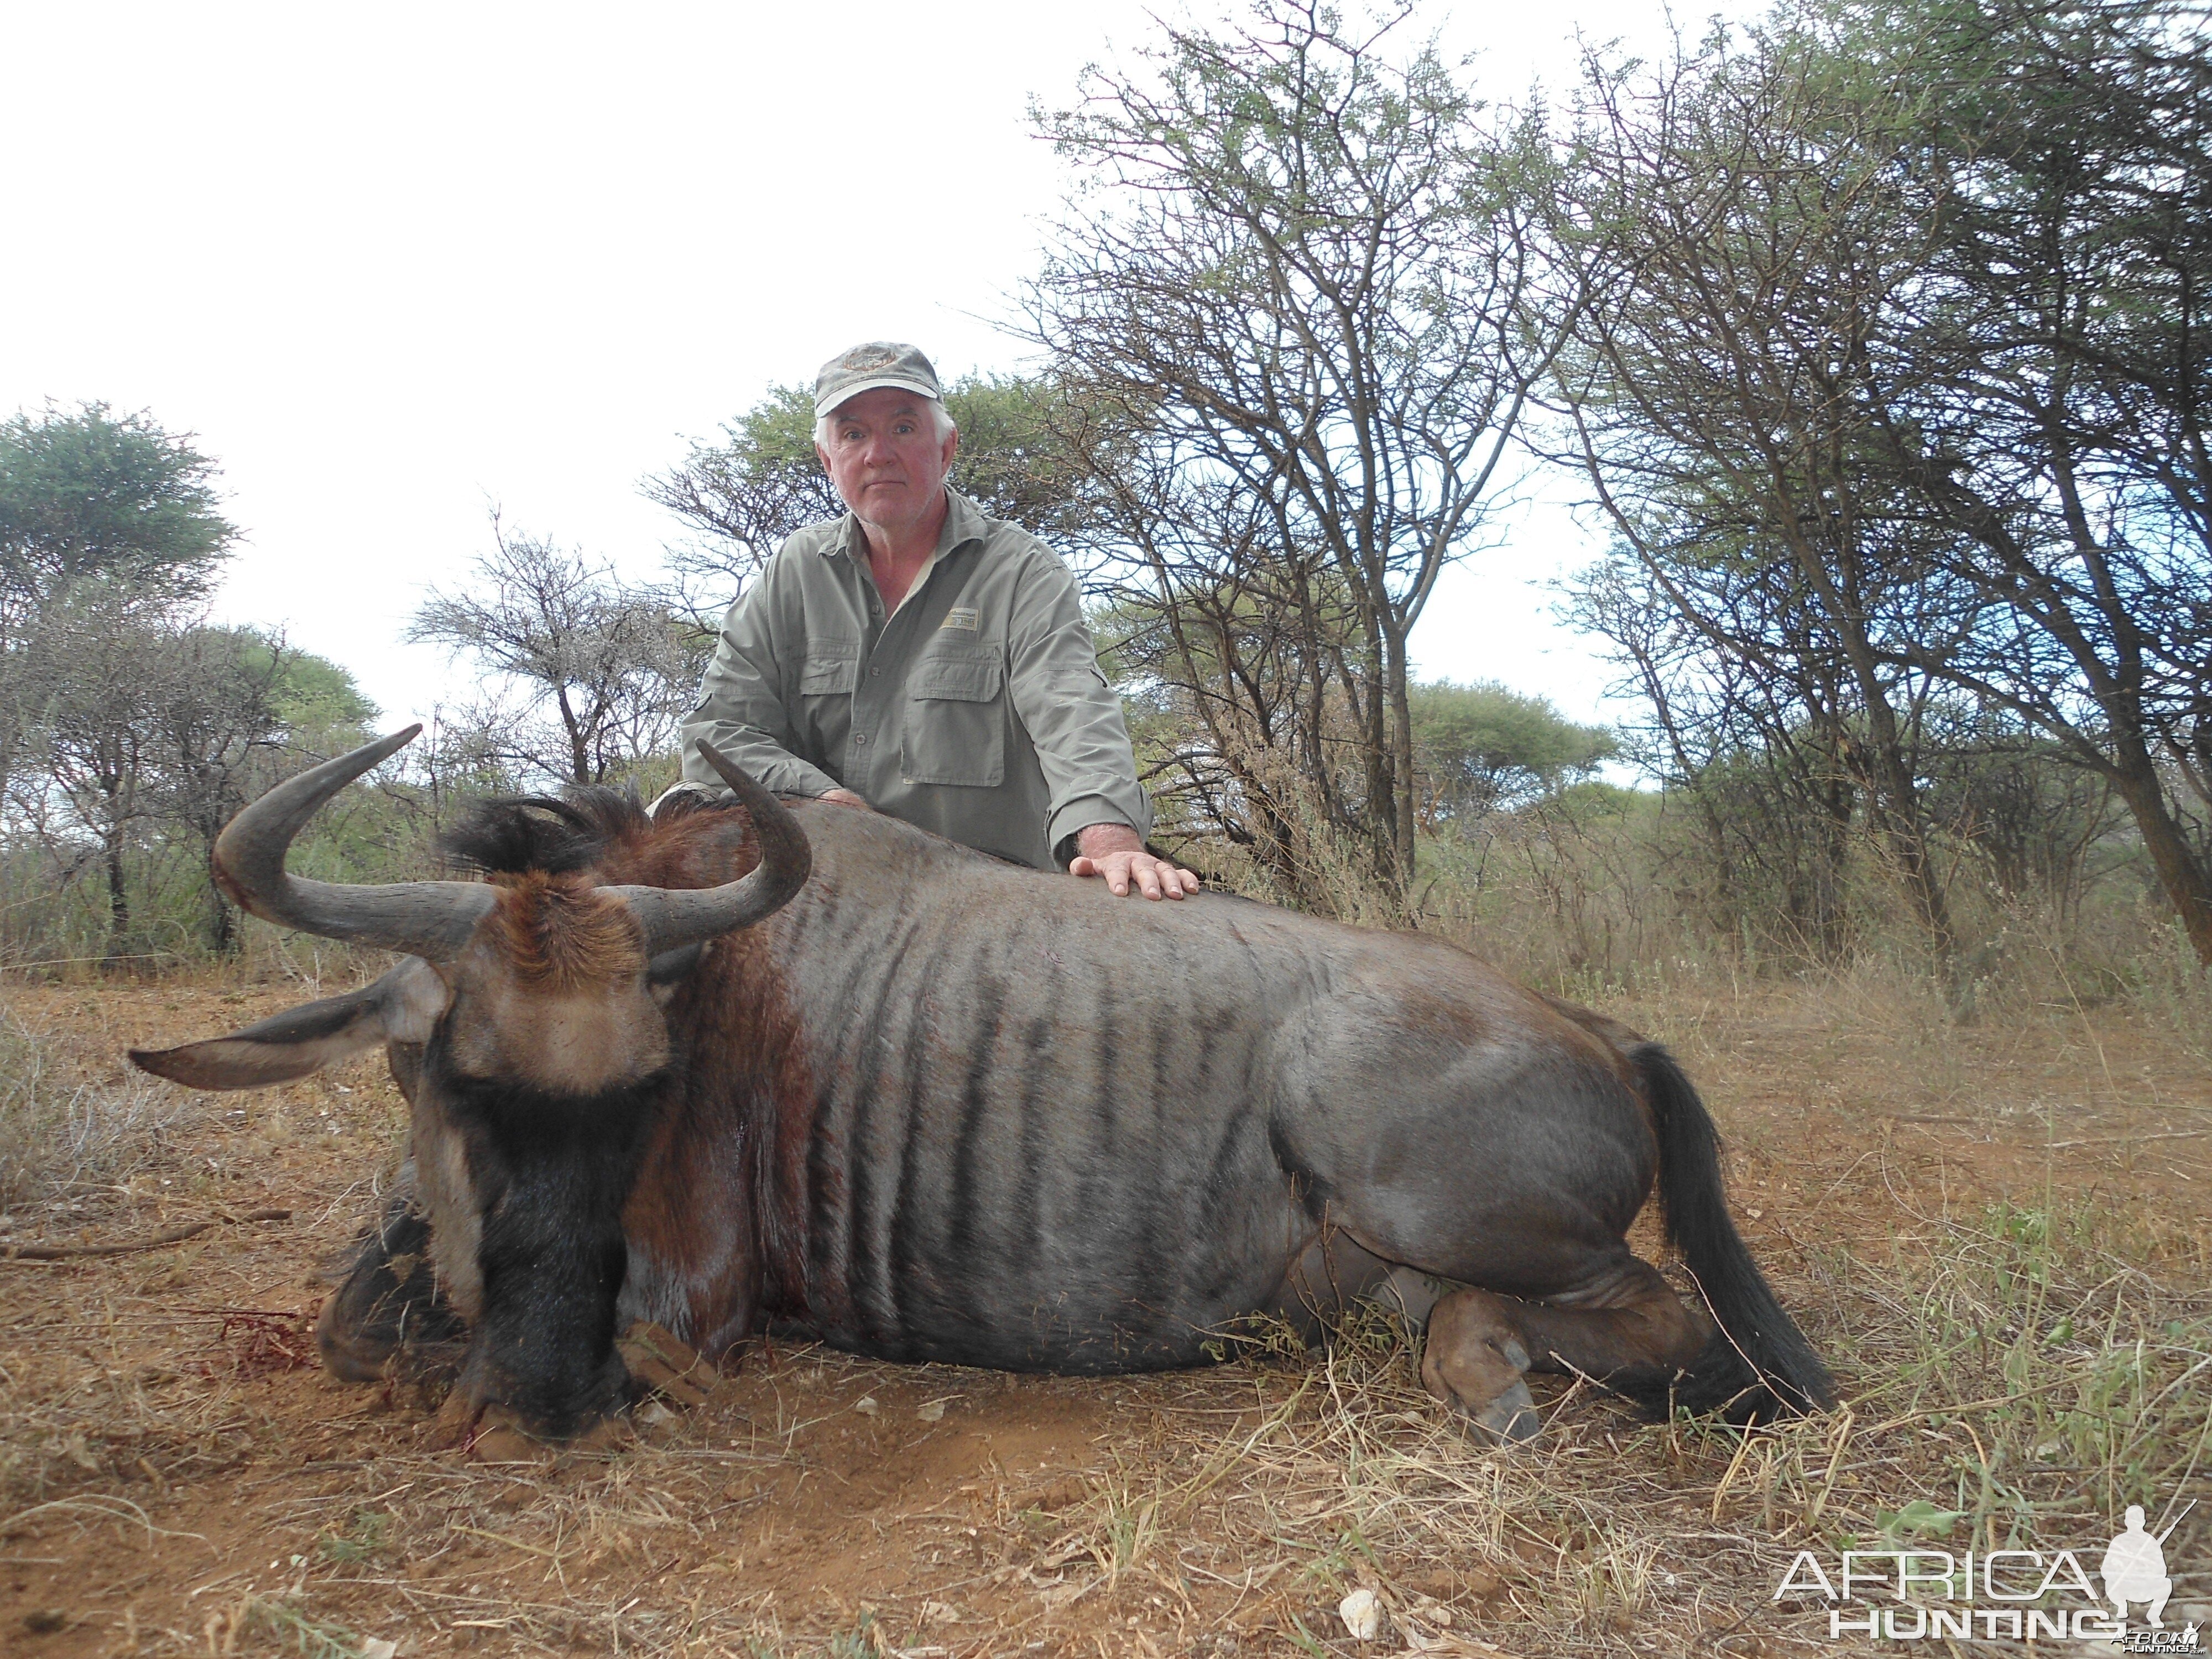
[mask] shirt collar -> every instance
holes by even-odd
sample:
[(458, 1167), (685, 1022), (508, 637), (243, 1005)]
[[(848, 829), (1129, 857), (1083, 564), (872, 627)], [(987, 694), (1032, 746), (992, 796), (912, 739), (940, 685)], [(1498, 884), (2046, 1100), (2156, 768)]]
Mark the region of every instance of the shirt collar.
[[(988, 526), (985, 516), (972, 501), (947, 485), (948, 510), (930, 566), (970, 542), (985, 540)], [(852, 556), (865, 546), (864, 533), (856, 515), (848, 510), (837, 523), (837, 533), (823, 541), (820, 550), (824, 556)]]

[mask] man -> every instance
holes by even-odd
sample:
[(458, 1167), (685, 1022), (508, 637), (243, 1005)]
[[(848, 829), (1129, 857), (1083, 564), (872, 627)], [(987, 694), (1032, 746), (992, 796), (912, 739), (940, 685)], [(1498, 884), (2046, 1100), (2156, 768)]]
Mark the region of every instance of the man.
[(959, 444), (933, 366), (912, 346), (877, 342), (852, 348), (823, 367), (815, 384), (816, 450), (849, 510), (846, 516), (794, 532), (732, 606), (683, 735), (686, 785), (716, 791), (721, 785), (693, 748), (702, 736), (771, 789), (878, 810), (1013, 861), (1103, 878), (1115, 895), (1177, 899), (1198, 890), (1198, 878), (1145, 851), (1151, 817), (1118, 699), (1100, 673), (1073, 576), (1049, 549), (1015, 525), (989, 518), (945, 483)]
[(2162, 1629), (2162, 1611), (2172, 1590), (2172, 1579), (2166, 1575), (2161, 1545), (2172, 1528), (2154, 1536), (2145, 1529), (2145, 1511), (2141, 1505), (2130, 1505), (2124, 1513), (2124, 1530), (2112, 1539), (2101, 1561), (2100, 1575), (2119, 1620), (2125, 1623), (2129, 1602), (2147, 1603), (2148, 1625)]

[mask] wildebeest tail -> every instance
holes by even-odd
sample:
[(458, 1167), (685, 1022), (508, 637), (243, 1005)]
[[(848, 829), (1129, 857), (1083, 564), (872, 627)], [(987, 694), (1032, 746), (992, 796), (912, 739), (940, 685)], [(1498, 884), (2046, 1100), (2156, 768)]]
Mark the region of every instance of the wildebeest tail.
[(1720, 1167), (1717, 1129), (1695, 1089), (1672, 1055), (1659, 1043), (1640, 1043), (1630, 1054), (1644, 1079), (1659, 1144), (1659, 1182), (1668, 1234), (1698, 1281), (1718, 1328), (1689, 1373), (1675, 1385), (1674, 1401), (1698, 1412), (1720, 1410), (1735, 1421), (1758, 1421), (1785, 1410), (1803, 1411), (1833, 1404), (1835, 1390), (1828, 1371), (1755, 1265), (1728, 1211)]

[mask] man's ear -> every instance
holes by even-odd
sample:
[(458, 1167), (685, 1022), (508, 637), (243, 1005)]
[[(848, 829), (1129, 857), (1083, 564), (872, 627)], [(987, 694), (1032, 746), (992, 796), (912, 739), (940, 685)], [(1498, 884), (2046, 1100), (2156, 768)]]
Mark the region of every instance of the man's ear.
[(420, 958), (410, 957), (367, 988), (289, 1010), (228, 1036), (159, 1051), (131, 1050), (132, 1062), (149, 1073), (202, 1090), (232, 1090), (264, 1086), (302, 1078), (364, 1049), (387, 1042), (427, 1042), (447, 1006), (451, 993), (434, 970)]

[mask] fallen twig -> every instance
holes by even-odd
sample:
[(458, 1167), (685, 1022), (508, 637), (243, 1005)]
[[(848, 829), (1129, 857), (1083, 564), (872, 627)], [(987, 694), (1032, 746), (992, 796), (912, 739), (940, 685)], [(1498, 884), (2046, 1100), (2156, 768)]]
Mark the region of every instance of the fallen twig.
[(290, 1220), (293, 1212), (289, 1208), (266, 1208), (234, 1216), (227, 1214), (169, 1230), (148, 1238), (114, 1244), (82, 1245), (0, 1244), (0, 1261), (52, 1261), (74, 1258), (112, 1256), (157, 1249), (181, 1243), (221, 1224)]

